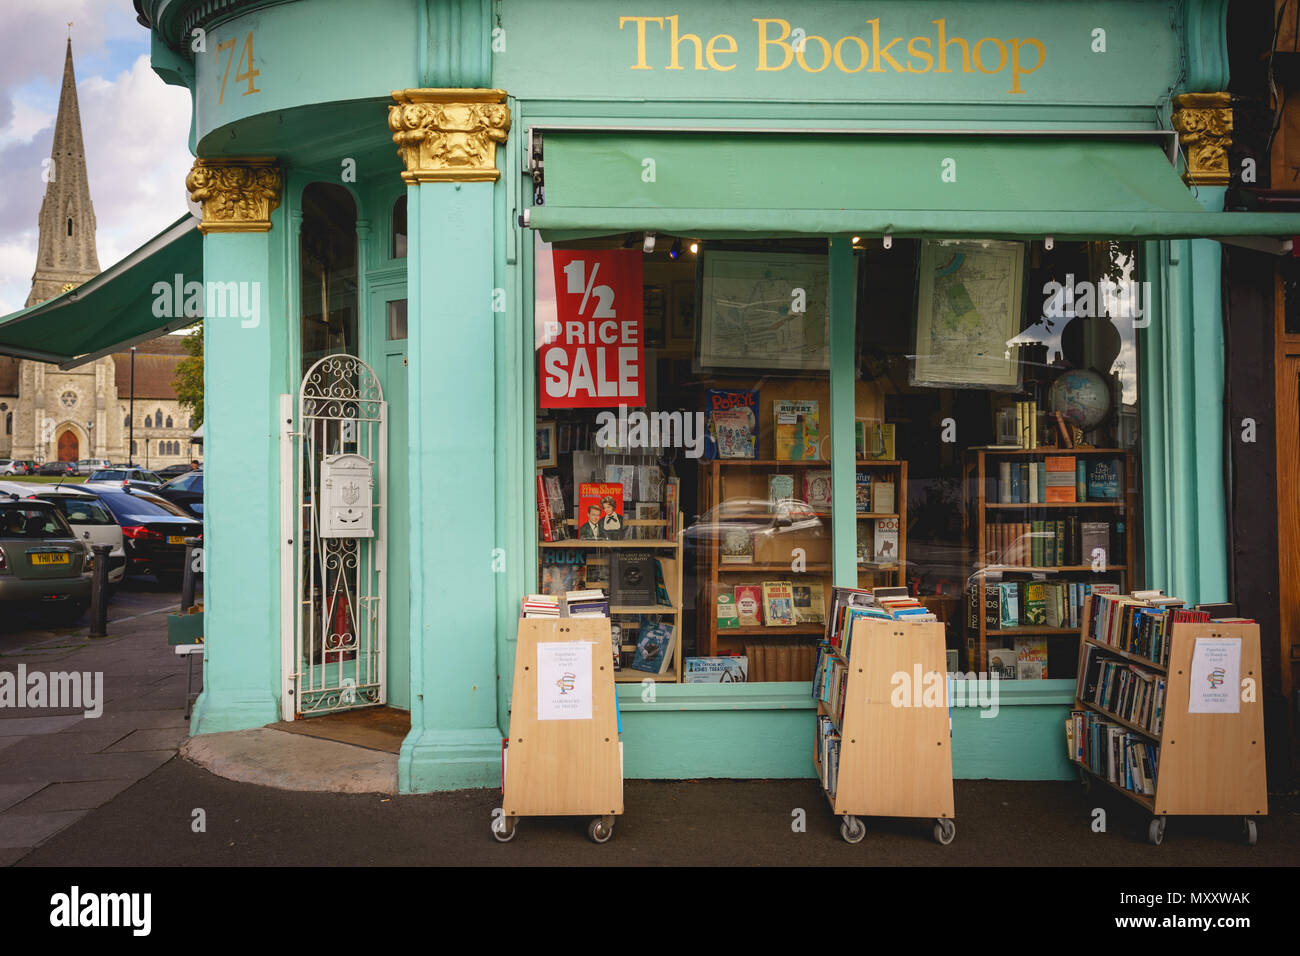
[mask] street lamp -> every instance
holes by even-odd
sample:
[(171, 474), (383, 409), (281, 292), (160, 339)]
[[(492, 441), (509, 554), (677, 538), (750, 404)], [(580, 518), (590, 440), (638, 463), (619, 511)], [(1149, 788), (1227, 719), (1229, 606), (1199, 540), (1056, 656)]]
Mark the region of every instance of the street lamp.
[(93, 434), (94, 424), (93, 420), (87, 420), (85, 426), (87, 431), (89, 447), (87, 453), (88, 458), (94, 457), (94, 439)]
[(130, 350), (130, 392), (128, 420), (129, 433), (128, 444), (128, 465), (133, 464), (134, 442), (133, 438), (134, 420), (134, 370), (136, 347), (132, 346)]

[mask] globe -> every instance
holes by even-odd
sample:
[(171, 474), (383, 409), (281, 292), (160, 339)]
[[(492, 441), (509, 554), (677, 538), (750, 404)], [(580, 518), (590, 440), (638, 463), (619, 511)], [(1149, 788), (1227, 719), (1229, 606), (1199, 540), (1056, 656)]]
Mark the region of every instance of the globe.
[(1111, 392), (1109, 384), (1101, 374), (1092, 369), (1064, 371), (1052, 384), (1049, 394), (1049, 403), (1052, 411), (1061, 413), (1066, 420), (1086, 430), (1094, 428), (1104, 420), (1111, 407)]

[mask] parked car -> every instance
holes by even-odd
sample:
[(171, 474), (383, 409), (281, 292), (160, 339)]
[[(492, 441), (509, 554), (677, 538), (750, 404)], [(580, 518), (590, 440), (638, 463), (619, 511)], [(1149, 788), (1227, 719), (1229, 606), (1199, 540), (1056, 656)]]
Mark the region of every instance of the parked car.
[(203, 515), (203, 471), (189, 471), (181, 475), (165, 482), (154, 493), (178, 505), (191, 514), (201, 519)]
[(185, 464), (173, 464), (157, 470), (157, 474), (165, 478), (169, 478), (189, 473), (195, 470), (191, 465)]
[(26, 464), (23, 460), (4, 459), (0, 459), (0, 475), (4, 475), (8, 476), (26, 474)]
[(100, 458), (98, 459), (84, 459), (77, 462), (77, 473), (80, 475), (89, 475), (98, 470), (114, 467), (108, 459)]
[(173, 503), (134, 486), (123, 487), (110, 484), (86, 484), (67, 486), (94, 494), (111, 512), (122, 530), (128, 574), (151, 574), (168, 583), (178, 583), (184, 570), (185, 537), (202, 537), (202, 523)]
[(0, 495), (0, 606), (36, 605), (61, 623), (71, 624), (81, 617), (89, 603), (93, 557), (88, 545), (78, 538), (58, 508), (52, 502), (22, 498)]
[(60, 475), (73, 476), (77, 476), (76, 463), (68, 461), (49, 461), (38, 466), (37, 474), (43, 476), (55, 476)]
[(33, 460), (15, 460), (15, 464), (23, 466), (24, 471), (15, 470), (15, 474), (24, 474), (33, 475), (37, 474), (38, 464)]
[(94, 494), (73, 489), (65, 484), (57, 486), (0, 481), (0, 495), (9, 496), (16, 495), (22, 500), (33, 499), (48, 501), (56, 505), (81, 539), (91, 545), (108, 545), (111, 549), (108, 559), (108, 581), (110, 585), (120, 584), (124, 577), (126, 561), (122, 531), (113, 515)]
[(93, 471), (87, 480), (87, 484), (100, 483), (111, 483), (120, 485), (125, 481), (129, 481), (133, 487), (140, 487), (150, 491), (156, 490), (163, 482), (162, 478), (154, 472), (135, 466), (117, 466)]

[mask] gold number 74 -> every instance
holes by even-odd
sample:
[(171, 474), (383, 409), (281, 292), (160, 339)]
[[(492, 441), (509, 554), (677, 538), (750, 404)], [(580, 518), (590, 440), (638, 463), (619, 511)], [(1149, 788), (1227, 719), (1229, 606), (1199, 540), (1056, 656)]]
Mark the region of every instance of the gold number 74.
[[(239, 57), (240, 67), (236, 74), (236, 82), (247, 81), (247, 88), (242, 95), (249, 95), (261, 91), (254, 86), (255, 79), (261, 72), (253, 67), (253, 34), (251, 30), (245, 37), (243, 47)], [(236, 37), (217, 45), (215, 52), (219, 60), (222, 52), (229, 50), (219, 93), (218, 104), (222, 104), (231, 66), (235, 57)]]

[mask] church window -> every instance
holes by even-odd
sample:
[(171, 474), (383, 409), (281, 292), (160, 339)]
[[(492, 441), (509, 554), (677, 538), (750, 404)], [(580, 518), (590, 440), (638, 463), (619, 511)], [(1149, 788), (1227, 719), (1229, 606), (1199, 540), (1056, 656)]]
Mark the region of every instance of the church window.
[(66, 390), (61, 394), (60, 399), (62, 405), (66, 408), (71, 409), (75, 407), (78, 401), (78, 397), (76, 392), (72, 390)]
[(73, 220), (70, 216), (67, 220), (67, 234), (69, 237), (73, 235)]
[(5, 417), (5, 435), (12, 435), (13, 427), (13, 412), (8, 412)]
[(152, 416), (146, 415), (145, 424), (144, 422), (146, 428), (150, 428), (153, 427), (152, 422)]
[(166, 428), (173, 428), (173, 420), (171, 416), (166, 417)]

